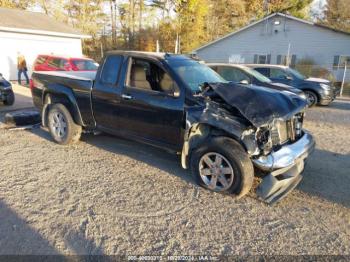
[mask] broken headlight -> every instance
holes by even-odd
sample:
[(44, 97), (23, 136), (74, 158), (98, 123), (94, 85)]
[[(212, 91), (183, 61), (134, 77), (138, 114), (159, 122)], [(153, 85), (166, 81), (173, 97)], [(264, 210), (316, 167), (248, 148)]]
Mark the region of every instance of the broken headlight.
[(258, 129), (256, 133), (256, 138), (257, 144), (259, 148), (260, 149), (264, 151), (264, 155), (265, 154), (269, 153), (272, 149), (271, 134), (270, 130), (269, 129), (265, 127), (262, 127)]

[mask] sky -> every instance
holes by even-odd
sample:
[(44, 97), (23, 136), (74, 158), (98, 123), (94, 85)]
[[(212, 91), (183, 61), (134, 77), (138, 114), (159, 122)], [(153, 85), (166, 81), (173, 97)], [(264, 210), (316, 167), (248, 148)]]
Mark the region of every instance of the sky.
[(311, 5), (311, 11), (313, 14), (318, 15), (322, 14), (323, 11), (326, 4), (326, 0), (314, 0)]

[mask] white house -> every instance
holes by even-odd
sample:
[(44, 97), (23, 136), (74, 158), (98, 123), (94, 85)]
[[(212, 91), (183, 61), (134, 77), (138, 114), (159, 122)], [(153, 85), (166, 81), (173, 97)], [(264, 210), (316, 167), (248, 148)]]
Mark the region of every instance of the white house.
[(14, 9), (0, 8), (0, 71), (6, 79), (17, 80), (17, 54), (19, 52), (25, 56), (27, 63), (29, 76), (31, 73), (33, 63), (38, 54), (63, 54), (69, 56), (82, 56), (82, 46), (81, 39), (90, 37), (78, 32), (67, 25), (56, 21), (43, 13), (25, 11)]
[[(350, 33), (340, 31), (288, 15), (279, 13), (274, 13), (239, 30), (207, 44), (193, 51), (198, 57), (208, 62), (245, 63), (251, 63), (284, 64), (287, 56), (291, 66), (305, 58), (310, 58), (321, 67), (329, 70), (335, 75), (338, 81), (342, 80), (344, 73), (344, 66), (347, 61), (350, 68)], [(348, 70), (346, 79), (350, 82), (350, 70)]]

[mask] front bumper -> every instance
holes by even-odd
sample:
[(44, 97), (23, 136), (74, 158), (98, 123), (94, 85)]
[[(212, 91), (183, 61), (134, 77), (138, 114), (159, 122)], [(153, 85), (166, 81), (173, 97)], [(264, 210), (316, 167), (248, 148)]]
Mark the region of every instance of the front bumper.
[(292, 144), (284, 146), (281, 149), (266, 156), (262, 156), (252, 160), (255, 167), (268, 174), (264, 176), (262, 181), (258, 187), (257, 192), (258, 196), (268, 203), (272, 204), (280, 200), (288, 194), (293, 189), (298, 185), (302, 178), (301, 174), (304, 169), (304, 162), (305, 160), (315, 148), (315, 142), (311, 134), (304, 131), (303, 135), (299, 140)]
[(333, 101), (337, 98), (336, 97), (340, 95), (340, 88), (333, 87), (333, 88), (329, 90), (325, 90), (322, 92), (320, 92), (320, 99), (319, 104), (322, 105), (328, 105)]

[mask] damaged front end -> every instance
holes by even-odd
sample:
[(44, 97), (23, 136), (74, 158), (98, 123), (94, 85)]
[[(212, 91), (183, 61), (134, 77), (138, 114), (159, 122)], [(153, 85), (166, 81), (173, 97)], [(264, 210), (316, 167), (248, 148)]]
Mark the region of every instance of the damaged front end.
[(280, 200), (296, 187), (302, 179), (301, 173), (304, 169), (305, 160), (314, 149), (315, 145), (313, 137), (306, 131), (302, 129), (303, 113), (299, 113), (287, 121), (281, 120), (275, 120), (268, 132), (264, 136), (264, 143), (260, 155), (251, 157), (252, 162), (262, 175), (262, 180), (257, 189), (257, 195), (267, 203), (272, 204)]
[[(302, 128), (304, 115), (304, 110), (307, 106), (306, 102), (295, 95), (289, 95), (259, 87), (253, 86), (249, 87), (241, 85), (219, 83), (221, 84), (209, 84), (201, 95), (206, 98), (206, 104), (203, 110), (187, 110), (187, 129), (204, 122), (228, 133), (242, 144), (249, 156), (256, 170), (263, 179), (257, 189), (257, 195), (267, 203), (272, 204), (280, 200), (296, 187), (302, 179), (301, 173), (304, 169), (305, 160), (315, 147), (314, 137)], [(186, 143), (188, 152), (192, 146), (189, 138)], [(201, 134), (197, 137), (207, 137)]]

